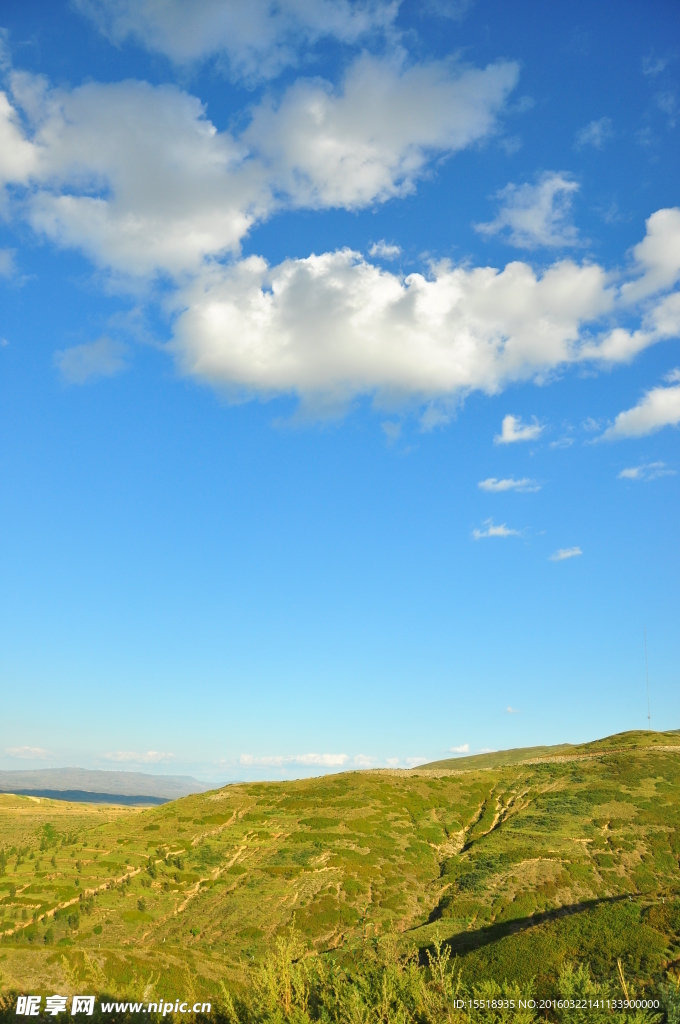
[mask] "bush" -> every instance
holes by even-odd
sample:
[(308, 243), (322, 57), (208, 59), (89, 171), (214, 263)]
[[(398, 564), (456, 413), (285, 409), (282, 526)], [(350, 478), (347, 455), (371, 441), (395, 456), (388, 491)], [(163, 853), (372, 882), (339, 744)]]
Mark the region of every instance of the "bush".
[[(426, 950), (426, 964), (420, 963), (416, 953), (400, 954), (396, 936), (388, 935), (356, 951), (352, 963), (341, 970), (334, 962), (325, 962), (302, 942), (293, 924), (278, 940), (263, 963), (253, 967), (245, 998), (239, 1001), (222, 985), (225, 1015), (230, 1024), (310, 1024), (317, 1021), (326, 1024), (464, 1024), (538, 1024), (544, 1020), (544, 1012), (530, 1002), (540, 1000), (533, 986), (489, 980), (469, 985), (464, 982), (448, 947), (436, 937), (432, 949)], [(547, 1018), (559, 1024), (601, 1024), (612, 1022), (612, 1010), (592, 1003), (621, 998), (618, 982), (594, 982), (587, 965), (567, 965), (561, 972), (554, 993), (540, 993), (551, 1000)], [(616, 1024), (659, 1024), (662, 1015), (648, 1009), (616, 1010)], [(669, 1024), (680, 1024), (680, 1016), (671, 1016), (680, 1005), (677, 986), (664, 989)], [(589, 1000), (588, 1010), (581, 1011), (569, 1004), (578, 1000)]]
[(146, 900), (142, 897), (138, 899), (137, 904), (138, 910), (141, 912), (145, 912), (147, 907)]

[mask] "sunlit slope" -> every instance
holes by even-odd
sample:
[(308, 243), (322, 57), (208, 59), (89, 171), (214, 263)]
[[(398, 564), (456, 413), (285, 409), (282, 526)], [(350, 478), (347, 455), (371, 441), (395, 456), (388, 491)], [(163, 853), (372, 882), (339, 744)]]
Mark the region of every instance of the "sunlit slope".
[(406, 945), (427, 946), (436, 931), (453, 943), (464, 969), (512, 974), (549, 972), (566, 958), (587, 957), (604, 969), (619, 955), (637, 975), (652, 974), (678, 955), (680, 872), (680, 735), (630, 733), (594, 744), (526, 758), (500, 767), (438, 767), (410, 772), (366, 771), (284, 783), (234, 785), (148, 810), (91, 807), (0, 796), (0, 847), (4, 848), (5, 873), (0, 876), (0, 983), (5, 988), (38, 986), (55, 991), (89, 988), (134, 994), (159, 989), (178, 996), (219, 994), (221, 978), (239, 979), (295, 914), (296, 926), (312, 947), (340, 957), (372, 936), (393, 928)]

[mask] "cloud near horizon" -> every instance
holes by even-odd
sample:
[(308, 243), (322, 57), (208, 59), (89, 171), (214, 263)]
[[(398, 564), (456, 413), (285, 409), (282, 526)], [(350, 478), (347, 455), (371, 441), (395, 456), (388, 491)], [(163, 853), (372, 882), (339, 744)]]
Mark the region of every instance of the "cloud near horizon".
[(5, 752), (9, 757), (13, 758), (29, 760), (45, 760), (52, 756), (50, 752), (44, 748), (27, 746), (14, 747), (6, 748)]
[(175, 755), (167, 752), (160, 752), (151, 750), (143, 753), (128, 751), (120, 751), (107, 753), (102, 756), (104, 760), (122, 763), (151, 764), (164, 763), (175, 759)]
[[(246, 766), (279, 767), (286, 765), (331, 767), (341, 767), (348, 763), (350, 759), (347, 754), (317, 753), (309, 753), (305, 754), (257, 756), (243, 753), (239, 758), (239, 764)], [(363, 764), (366, 755), (357, 755), (360, 759), (359, 764)]]

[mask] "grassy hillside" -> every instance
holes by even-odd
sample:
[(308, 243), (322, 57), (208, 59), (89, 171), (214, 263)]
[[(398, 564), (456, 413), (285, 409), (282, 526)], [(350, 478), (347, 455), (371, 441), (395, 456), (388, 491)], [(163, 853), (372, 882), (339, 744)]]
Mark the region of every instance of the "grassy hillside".
[(258, 964), (294, 920), (300, 942), (325, 962), (347, 967), (368, 956), (377, 937), (392, 935), (399, 951), (413, 950), (422, 963), (438, 934), (456, 956), (463, 983), (493, 978), (548, 990), (568, 961), (589, 962), (595, 978), (614, 979), (617, 957), (637, 991), (647, 991), (680, 965), (680, 733), (628, 733), (581, 747), (532, 749), (438, 763), (411, 771), (364, 771), (291, 782), (235, 785), (143, 811), (0, 795), (0, 991), (105, 991), (121, 996), (223, 998), (224, 985), (236, 992), (247, 990), (252, 964)]

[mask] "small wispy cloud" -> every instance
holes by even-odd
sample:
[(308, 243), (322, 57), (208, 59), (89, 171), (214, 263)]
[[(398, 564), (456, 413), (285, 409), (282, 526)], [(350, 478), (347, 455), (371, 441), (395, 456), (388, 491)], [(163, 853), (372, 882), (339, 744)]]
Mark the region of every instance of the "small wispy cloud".
[(507, 714), (519, 714), (523, 713), (520, 710), (516, 709), (509, 705), (510, 706), (507, 706), (505, 710)]
[(6, 748), (5, 752), (9, 757), (14, 758), (28, 760), (43, 760), (52, 757), (51, 753), (47, 749), (30, 746), (19, 746), (15, 747)]
[(492, 477), (478, 483), (478, 487), (483, 490), (489, 492), (504, 492), (508, 491), (529, 492), (534, 492), (540, 490), (540, 485), (533, 480), (528, 478), (524, 478), (517, 480), (513, 478), (509, 478), (499, 479)]
[(427, 763), (428, 759), (424, 757), (407, 757), (405, 760), (409, 768), (413, 768), (423, 764)]
[(162, 752), (152, 750), (145, 752), (123, 751), (110, 752), (103, 755), (104, 760), (122, 763), (147, 764), (153, 764), (171, 761), (175, 755), (169, 752)]
[(545, 427), (534, 417), (531, 424), (523, 424), (521, 417), (508, 414), (503, 419), (500, 435), (495, 435), (494, 440), (495, 444), (505, 444), (529, 441), (539, 439)]
[(506, 524), (495, 525), (492, 519), (486, 519), (482, 525), (482, 529), (475, 528), (472, 532), (472, 536), (476, 540), (493, 537), (500, 537), (519, 536), (521, 532), (515, 529), (508, 528)]
[(399, 758), (393, 757), (391, 758), (387, 758), (385, 762), (389, 767), (397, 767), (399, 764)]
[(396, 421), (385, 421), (380, 425), (386, 437), (389, 444), (394, 444), (400, 438), (402, 426), (400, 422)]
[(562, 437), (553, 441), (549, 444), (550, 449), (565, 449), (571, 447), (574, 441), (573, 437), (567, 436)]
[(579, 191), (579, 184), (565, 173), (547, 172), (540, 177), (536, 184), (508, 185), (497, 193), (501, 206), (498, 215), (493, 221), (474, 225), (475, 230), (488, 236), (500, 234), (513, 245), (519, 248), (558, 247), (573, 246), (579, 244), (578, 231), (571, 221), (571, 208), (573, 195)]
[(603, 117), (597, 120), (593, 120), (576, 134), (575, 143), (576, 147), (580, 149), (585, 146), (590, 145), (597, 149), (601, 149), (606, 141), (612, 138), (614, 134), (612, 120), (607, 117)]
[(15, 250), (12, 249), (0, 248), (0, 277), (12, 277), (15, 272)]
[(102, 337), (93, 343), (79, 345), (55, 352), (54, 361), (64, 381), (71, 384), (84, 384), (89, 381), (104, 377), (111, 377), (126, 369), (128, 365), (126, 358), (128, 347), (124, 344), (106, 337)]
[(318, 753), (307, 753), (294, 755), (275, 755), (257, 756), (243, 753), (239, 758), (239, 764), (246, 766), (279, 767), (289, 765), (331, 767), (342, 767), (350, 760), (347, 754)]
[(449, 748), (449, 752), (456, 755), (461, 755), (468, 754), (470, 750), (469, 744), (467, 743)]
[(676, 475), (676, 470), (669, 468), (663, 461), (659, 461), (639, 465), (636, 467), (624, 468), (618, 475), (618, 479), (639, 480), (650, 481), (665, 476)]
[(460, 21), (472, 5), (474, 0), (421, 0), (418, 10), (421, 14), (430, 13), (443, 18)]
[(558, 562), (583, 555), (583, 553), (579, 546), (573, 546), (575, 547), (560, 549), (558, 550), (550, 556), (550, 561)]
[(678, 107), (677, 98), (675, 94), (669, 91), (658, 93), (655, 98), (658, 109), (667, 115), (668, 119), (668, 124), (670, 128), (675, 128), (677, 121), (677, 115)]
[(597, 432), (601, 429), (601, 425), (600, 421), (595, 419), (592, 417), (587, 417), (581, 425), (583, 430), (588, 433), (593, 433)]
[(642, 59), (642, 70), (644, 75), (651, 77), (655, 77), (661, 73), (665, 69), (669, 62), (667, 58), (663, 58), (658, 56), (651, 52), (650, 54)]
[(370, 256), (391, 260), (396, 259), (402, 252), (401, 247), (397, 245), (388, 243), (383, 239), (371, 245), (368, 251)]

